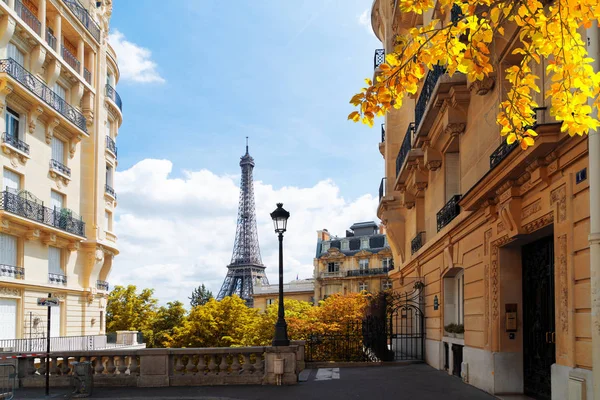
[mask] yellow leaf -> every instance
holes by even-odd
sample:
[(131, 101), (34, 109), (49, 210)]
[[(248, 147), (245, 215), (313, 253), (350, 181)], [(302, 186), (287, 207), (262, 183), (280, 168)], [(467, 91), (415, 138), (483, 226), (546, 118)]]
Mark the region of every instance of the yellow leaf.
[(525, 137), (524, 136), (523, 141), (526, 145), (526, 147), (533, 146), (534, 144), (534, 139), (531, 137)]
[(517, 138), (515, 134), (514, 133), (510, 133), (507, 138), (507, 143), (508, 145), (512, 145), (516, 140)]
[(352, 121), (356, 122), (360, 119), (360, 115), (358, 111), (354, 111), (348, 115), (348, 120), (352, 120)]

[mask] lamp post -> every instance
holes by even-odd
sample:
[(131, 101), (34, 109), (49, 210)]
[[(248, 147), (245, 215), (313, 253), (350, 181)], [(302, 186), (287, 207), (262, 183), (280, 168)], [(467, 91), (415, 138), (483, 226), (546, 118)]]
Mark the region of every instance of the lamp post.
[(273, 346), (289, 346), (289, 340), (287, 334), (287, 325), (285, 320), (284, 311), (283, 286), (283, 234), (286, 230), (287, 223), (290, 213), (284, 209), (282, 203), (277, 203), (277, 207), (275, 211), (270, 214), (272, 219), (273, 219), (275, 231), (278, 235), (279, 241), (279, 298), (278, 319), (275, 325), (275, 334), (272, 342)]

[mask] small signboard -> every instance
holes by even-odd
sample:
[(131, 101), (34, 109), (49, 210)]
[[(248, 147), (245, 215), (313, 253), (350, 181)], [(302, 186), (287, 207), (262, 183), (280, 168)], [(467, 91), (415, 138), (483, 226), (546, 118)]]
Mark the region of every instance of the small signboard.
[(59, 306), (59, 300), (56, 298), (38, 298), (37, 301), (37, 306), (54, 307)]

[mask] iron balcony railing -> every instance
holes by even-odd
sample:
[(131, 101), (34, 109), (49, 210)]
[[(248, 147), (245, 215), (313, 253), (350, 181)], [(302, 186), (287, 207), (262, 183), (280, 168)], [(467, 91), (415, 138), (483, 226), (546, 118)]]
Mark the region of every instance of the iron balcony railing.
[(426, 110), (427, 106), (435, 88), (437, 82), (442, 75), (444, 75), (446, 71), (445, 67), (441, 66), (435, 65), (433, 69), (429, 71), (424, 81), (423, 86), (415, 107), (415, 127), (418, 128)]
[(67, 278), (65, 275), (61, 274), (52, 273), (48, 273), (48, 278), (50, 283), (53, 284), (62, 284), (66, 285), (67, 283)]
[(24, 22), (33, 30), (39, 35), (41, 35), (41, 23), (33, 13), (25, 6), (23, 4), (20, 0), (15, 0), (15, 11)]
[(92, 78), (91, 73), (88, 69), (84, 67), (84, 79), (90, 84), (92, 84)]
[(96, 285), (97, 289), (107, 291), (109, 290), (109, 283), (105, 281), (101, 280), (97, 280), (97, 281)]
[(73, 13), (76, 17), (85, 27), (91, 34), (95, 38), (97, 42), (100, 42), (100, 27), (93, 19), (86, 9), (76, 0), (63, 0), (63, 1)]
[(5, 277), (11, 277), (17, 279), (24, 279), (25, 272), (23, 268), (10, 265), (0, 264), (0, 276)]
[(0, 205), (0, 209), (25, 218), (80, 236), (85, 237), (85, 222), (71, 210), (64, 208), (53, 208), (45, 207), (42, 202), (30, 193), (26, 191), (16, 191), (8, 189), (1, 192)]
[(438, 232), (447, 225), (455, 218), (459, 215), (460, 211), (460, 207), (458, 203), (461, 198), (460, 194), (453, 196), (444, 206), (437, 214), (437, 230)]
[(456, 4), (453, 4), (453, 5), (451, 9), (451, 22), (454, 24), (456, 24), (463, 16), (461, 8)]
[(57, 51), (56, 42), (57, 44), (57, 39), (52, 33), (50, 30), (50, 28), (47, 28), (46, 31), (46, 41), (50, 47), (56, 51)]
[(69, 104), (41, 81), (30, 73), (26, 69), (13, 59), (8, 59), (0, 60), (0, 73), (6, 73), (15, 79), (39, 98), (83, 131), (87, 133), (86, 120), (82, 114)]
[(377, 69), (381, 64), (385, 62), (385, 49), (376, 49), (374, 53), (374, 69)]
[(493, 169), (517, 147), (519, 146), (518, 140), (509, 146), (505, 140), (504, 140), (500, 146), (490, 155), (490, 169)]
[(381, 143), (384, 143), (385, 141), (385, 124), (382, 123), (381, 126)]
[(5, 143), (18, 150), (26, 154), (29, 154), (30, 150), (30, 148), (28, 144), (18, 138), (18, 137), (4, 133), (2, 135), (2, 139), (3, 143)]
[(110, 195), (114, 198), (116, 198), (117, 197), (115, 192), (113, 188), (108, 184), (105, 184), (105, 192)]
[(381, 180), (379, 188), (379, 202), (381, 203), (382, 198), (386, 195), (386, 179), (385, 177), (381, 179)]
[[(113, 349), (131, 346), (131, 343), (116, 343), (116, 332), (115, 334), (101, 335), (71, 336), (50, 337), (50, 349), (52, 352), (61, 351), (86, 351), (108, 349)], [(29, 338), (17, 339), (0, 339), (0, 352), (4, 351), (17, 353), (26, 352), (46, 352), (47, 340), (43, 332), (42, 336)], [(143, 335), (136, 334), (137, 344), (144, 344)]]
[(118, 93), (111, 85), (107, 84), (106, 85), (106, 96), (113, 100), (117, 105), (122, 112), (122, 102), (120, 97)]
[(411, 241), (411, 254), (415, 253), (424, 245), (425, 241), (425, 232), (423, 231), (417, 234)]
[(69, 177), (71, 176), (71, 169), (65, 165), (58, 161), (54, 159), (50, 159), (50, 168), (53, 170), (57, 171), (62, 174)]
[(80, 71), (80, 62), (63, 44), (62, 47), (62, 57), (64, 61), (72, 67), (75, 71), (79, 73)]
[(373, 268), (365, 269), (351, 270), (347, 271), (347, 276), (349, 277), (362, 276), (369, 276), (386, 274), (390, 271), (390, 267), (386, 267), (382, 268)]
[(396, 160), (396, 176), (398, 176), (406, 158), (411, 148), (412, 144), (411, 142), (414, 130), (415, 130), (415, 123), (410, 123), (408, 127)]
[(111, 137), (107, 135), (106, 138), (106, 148), (110, 151), (116, 156), (117, 156), (117, 149), (115, 141)]

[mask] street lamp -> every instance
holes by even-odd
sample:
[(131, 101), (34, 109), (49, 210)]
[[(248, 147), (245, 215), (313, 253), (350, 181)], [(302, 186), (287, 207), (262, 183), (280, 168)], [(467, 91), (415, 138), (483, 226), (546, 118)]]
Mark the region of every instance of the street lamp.
[(270, 214), (274, 224), (275, 231), (278, 235), (279, 241), (279, 300), (278, 319), (275, 325), (275, 334), (272, 342), (273, 346), (289, 346), (290, 343), (287, 334), (287, 326), (284, 315), (283, 282), (283, 234), (286, 230), (287, 223), (290, 213), (284, 209), (282, 203), (277, 203), (277, 209)]

